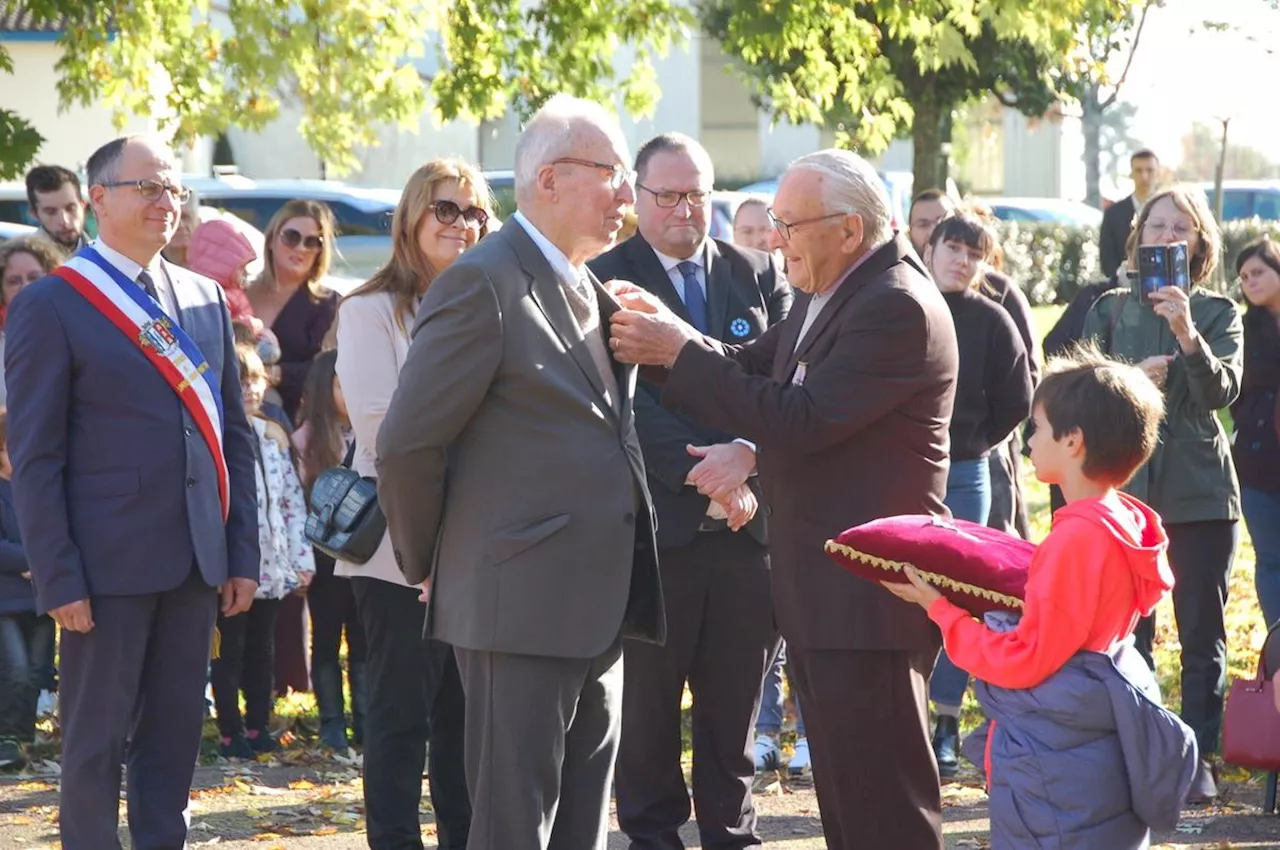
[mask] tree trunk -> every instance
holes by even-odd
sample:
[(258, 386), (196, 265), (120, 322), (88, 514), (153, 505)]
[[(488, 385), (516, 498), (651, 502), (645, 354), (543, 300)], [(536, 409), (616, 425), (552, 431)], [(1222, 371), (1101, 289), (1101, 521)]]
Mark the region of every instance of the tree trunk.
[(1084, 137), (1084, 150), (1083, 159), (1086, 171), (1086, 203), (1097, 208), (1102, 209), (1102, 200), (1100, 192), (1101, 150), (1101, 130), (1104, 111), (1099, 100), (1099, 87), (1097, 83), (1090, 83), (1086, 87), (1081, 99), (1082, 115), (1082, 130)]
[(912, 127), (913, 151), (913, 170), (914, 178), (913, 193), (917, 194), (927, 189), (934, 188), (945, 190), (948, 171), (946, 159), (943, 148), (944, 134), (944, 109), (933, 93), (927, 92), (915, 102), (915, 115)]
[(1228, 149), (1228, 129), (1231, 118), (1221, 119), (1222, 126), (1221, 147), (1218, 162), (1215, 170), (1214, 187), (1214, 213), (1219, 223), (1222, 223), (1224, 203), (1223, 183), (1225, 176), (1225, 167)]

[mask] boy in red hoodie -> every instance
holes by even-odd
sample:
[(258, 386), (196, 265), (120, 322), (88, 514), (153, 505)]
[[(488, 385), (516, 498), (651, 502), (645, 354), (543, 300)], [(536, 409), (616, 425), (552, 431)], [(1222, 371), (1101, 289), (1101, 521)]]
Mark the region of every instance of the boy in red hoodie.
[(908, 567), (909, 584), (884, 583), (885, 587), (904, 600), (922, 605), (941, 630), (947, 651), (959, 666), (986, 682), (1003, 688), (1026, 689), (1042, 683), (1079, 650), (1106, 652), (1133, 633), (1139, 619), (1149, 614), (1174, 584), (1166, 557), (1167, 539), (1157, 514), (1142, 502), (1118, 490), (1150, 456), (1156, 445), (1164, 401), (1158, 389), (1138, 368), (1111, 361), (1093, 352), (1079, 352), (1050, 362), (1033, 401), (1034, 432), (1029, 442), (1031, 460), (1039, 481), (1061, 487), (1067, 505), (1054, 514), (1052, 530), (1038, 548), (1029, 567), (1023, 615), (1014, 631), (994, 632), (946, 598)]
[[(1038, 480), (1061, 487), (1067, 505), (1054, 514), (1052, 531), (1038, 547), (1029, 567), (1022, 616), (1013, 629), (996, 631), (945, 598), (908, 566), (908, 584), (883, 583), (897, 597), (921, 605), (941, 630), (946, 649), (955, 663), (986, 684), (985, 695), (1011, 702), (1030, 689), (1040, 689), (1027, 704), (1046, 708), (1041, 724), (1029, 737), (1047, 744), (1034, 747), (1035, 769), (1049, 776), (1073, 769), (1062, 757), (1082, 759), (1071, 751), (1073, 714), (1062, 702), (1073, 703), (1075, 718), (1107, 702), (1103, 689), (1084, 697), (1074, 669), (1049, 682), (1082, 652), (1099, 653), (1089, 663), (1117, 653), (1143, 616), (1149, 615), (1175, 583), (1166, 556), (1167, 540), (1158, 515), (1144, 503), (1118, 490), (1153, 453), (1163, 412), (1163, 397), (1139, 368), (1114, 362), (1091, 350), (1081, 350), (1050, 363), (1033, 401), (1034, 432), (1028, 446)], [(1024, 813), (1035, 808), (1016, 785), (1025, 765), (1006, 765), (988, 751), (988, 777), (1005, 769), (1001, 791), (1018, 805), (1001, 807), (1002, 813), (1021, 809), (1017, 824), (997, 823), (998, 791), (992, 786), (992, 836), (1004, 835), (1011, 846), (1102, 847), (1146, 846), (1115, 837), (1104, 840), (1090, 830), (1109, 819), (1097, 813), (1119, 797), (1120, 810), (1130, 809), (1125, 788), (1093, 808), (1091, 791), (1054, 795), (1036, 792), (1046, 832), (1063, 837), (1073, 832), (1081, 841), (1041, 844), (1042, 833)], [(1175, 811), (1182, 801), (1168, 799), (1186, 791), (1180, 787), (1160, 801), (1164, 811)], [(1082, 822), (1066, 825), (1060, 818), (1074, 804)], [(1019, 707), (1013, 711), (1019, 722), (1034, 722)], [(1162, 714), (1158, 723), (1177, 724), (1176, 718)], [(1149, 721), (1143, 721), (1120, 730), (1121, 735)], [(1135, 836), (1146, 830), (1134, 822)], [(1179, 729), (1172, 729), (1175, 750)]]

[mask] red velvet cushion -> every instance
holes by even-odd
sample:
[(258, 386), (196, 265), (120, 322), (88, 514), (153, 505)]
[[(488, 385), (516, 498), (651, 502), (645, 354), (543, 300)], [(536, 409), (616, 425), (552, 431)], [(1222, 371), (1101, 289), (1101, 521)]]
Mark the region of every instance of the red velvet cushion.
[(967, 521), (920, 515), (906, 515), (879, 519), (847, 530), (825, 544), (827, 554), (852, 574), (873, 581), (907, 582), (902, 565), (915, 565), (927, 582), (938, 588), (949, 600), (977, 615), (994, 610), (1021, 612), (1028, 568), (1036, 547), (1020, 538)]

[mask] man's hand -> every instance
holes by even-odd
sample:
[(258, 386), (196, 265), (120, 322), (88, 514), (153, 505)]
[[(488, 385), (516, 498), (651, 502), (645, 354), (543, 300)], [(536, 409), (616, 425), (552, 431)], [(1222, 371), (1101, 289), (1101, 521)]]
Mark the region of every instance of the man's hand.
[(674, 364), (681, 350), (688, 341), (701, 339), (701, 335), (650, 294), (625, 294), (621, 299), (625, 309), (612, 314), (609, 343), (618, 362), (670, 367)]
[(900, 599), (904, 601), (917, 604), (927, 610), (933, 602), (942, 597), (942, 593), (922, 579), (915, 567), (905, 566), (904, 573), (908, 580), (908, 584), (885, 582), (880, 582), (884, 587)]
[(429, 581), (423, 581), (420, 586), (420, 592), (418, 600), (424, 604), (428, 604), (430, 597), (430, 585)]
[(254, 595), (258, 587), (258, 582), (252, 579), (240, 577), (232, 577), (220, 588), (221, 600), (221, 612), (224, 617), (231, 617), (248, 611), (253, 601)]
[(753, 519), (758, 507), (757, 500), (752, 490), (745, 484), (733, 489), (726, 500), (716, 500), (724, 509), (727, 515), (727, 522), (730, 529), (736, 532), (746, 525)]
[(85, 599), (67, 604), (48, 612), (60, 628), (67, 631), (86, 633), (90, 632), (94, 626), (90, 600)]
[(755, 453), (740, 441), (708, 446), (687, 446), (688, 454), (703, 459), (690, 470), (686, 483), (697, 487), (700, 493), (722, 503), (728, 500), (732, 492), (744, 484), (756, 467)]
[(1156, 355), (1144, 359), (1136, 365), (1148, 376), (1158, 389), (1163, 389), (1166, 383), (1169, 365), (1174, 358), (1167, 355)]
[(31, 582), (32, 578), (31, 573), (29, 571), (21, 573), (20, 577)]

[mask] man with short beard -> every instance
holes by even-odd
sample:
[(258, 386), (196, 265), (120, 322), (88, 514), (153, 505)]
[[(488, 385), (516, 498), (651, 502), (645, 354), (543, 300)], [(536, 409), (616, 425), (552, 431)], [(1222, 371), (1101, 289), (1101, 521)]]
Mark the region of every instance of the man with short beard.
[(32, 168), (26, 175), (25, 182), (31, 213), (39, 222), (41, 232), (68, 254), (74, 254), (87, 244), (84, 236), (85, 218), (85, 208), (79, 180), (75, 173), (63, 167), (54, 165), (42, 165)]

